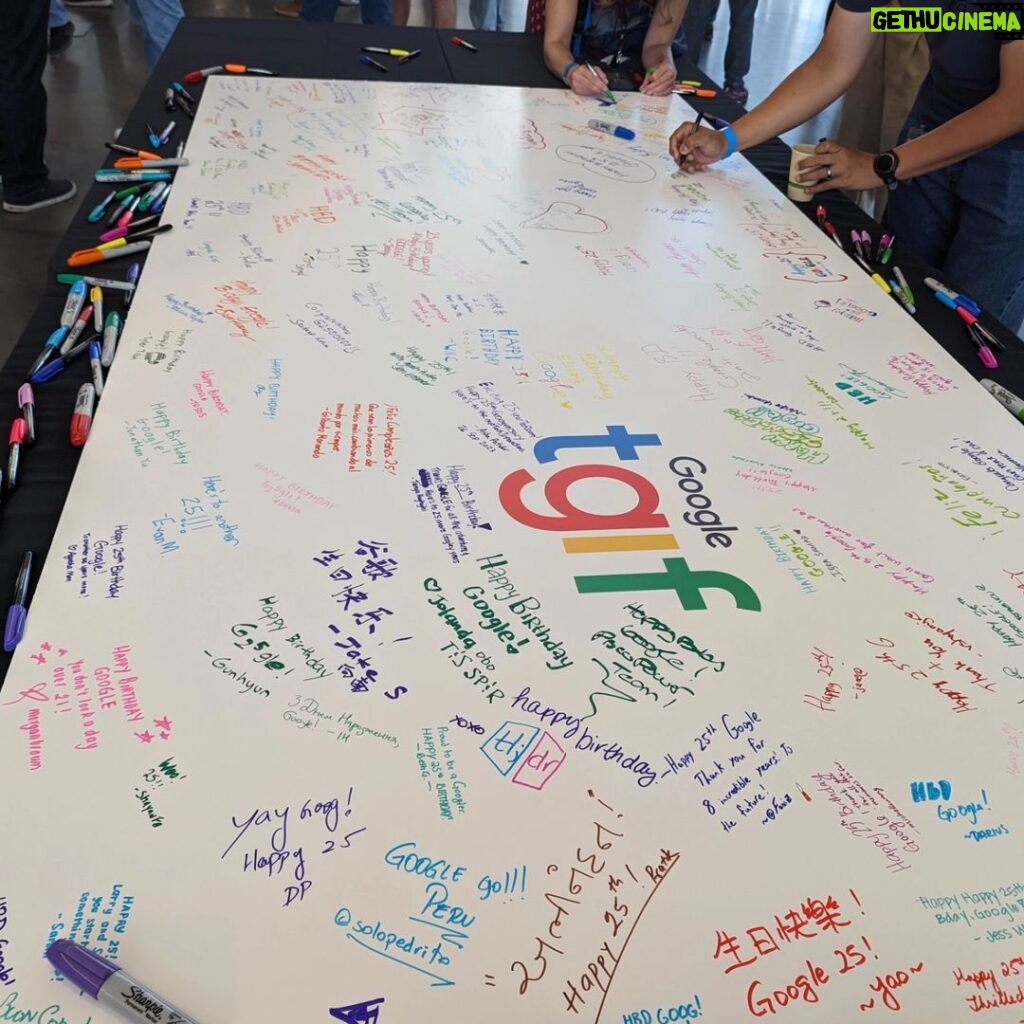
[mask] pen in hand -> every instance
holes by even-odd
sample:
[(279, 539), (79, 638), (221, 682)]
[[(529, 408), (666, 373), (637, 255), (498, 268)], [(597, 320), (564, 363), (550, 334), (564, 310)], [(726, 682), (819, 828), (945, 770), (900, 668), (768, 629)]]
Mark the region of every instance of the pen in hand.
[[(591, 63), (587, 62), (585, 65), (587, 69), (594, 78), (600, 82), (600, 77), (594, 68)], [(617, 99), (608, 87), (606, 86), (605, 91), (605, 95), (611, 103), (617, 103)]]

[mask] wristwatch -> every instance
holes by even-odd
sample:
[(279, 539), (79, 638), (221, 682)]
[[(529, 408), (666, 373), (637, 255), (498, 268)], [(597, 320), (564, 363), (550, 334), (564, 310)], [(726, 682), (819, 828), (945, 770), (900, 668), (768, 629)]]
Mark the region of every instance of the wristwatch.
[(900, 160), (894, 149), (890, 150), (875, 156), (873, 163), (874, 172), (882, 179), (889, 191), (894, 191), (899, 184), (895, 176)]

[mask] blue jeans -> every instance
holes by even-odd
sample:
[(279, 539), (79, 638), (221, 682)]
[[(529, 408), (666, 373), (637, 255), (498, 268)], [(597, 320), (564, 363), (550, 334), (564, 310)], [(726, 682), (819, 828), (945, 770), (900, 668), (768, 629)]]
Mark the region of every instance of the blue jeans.
[[(1014, 332), (1020, 332), (1024, 315), (1024, 176), (1024, 150), (996, 146), (955, 164), (901, 183), (889, 198), (888, 223), (903, 244), (921, 258), (949, 276), (951, 284), (973, 298)], [(899, 138), (902, 143), (912, 134), (920, 134), (920, 119), (913, 110)]]
[[(338, 5), (338, 0), (302, 0), (300, 15), (302, 20), (325, 22), (333, 22)], [(390, 25), (392, 19), (391, 0), (361, 0), (360, 6), (362, 23)]]
[(60, 27), (69, 23), (70, 17), (61, 0), (50, 0), (48, 20), (48, 28), (51, 30)]
[(470, 0), (469, 11), (471, 22), (474, 29), (481, 30), (491, 30), (502, 31), (504, 27), (502, 15), (502, 0)]
[[(746, 75), (750, 69), (755, 17), (758, 0), (729, 0), (729, 31), (724, 63), (725, 76), (724, 83), (725, 88), (743, 89)], [(693, 62), (699, 64), (707, 26), (713, 23), (717, 14), (720, 0), (690, 0), (683, 22), (683, 27), (688, 55)]]
[(128, 0), (131, 18), (142, 34), (146, 61), (151, 70), (155, 66), (175, 29), (178, 22), (184, 15), (180, 0)]

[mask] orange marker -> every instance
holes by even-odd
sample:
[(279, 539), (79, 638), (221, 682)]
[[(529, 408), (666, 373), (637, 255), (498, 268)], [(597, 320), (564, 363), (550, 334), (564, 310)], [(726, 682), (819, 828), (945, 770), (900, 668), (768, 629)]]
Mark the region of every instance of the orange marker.
[[(67, 263), (70, 267), (85, 266), (128, 255), (148, 250), (152, 244), (148, 241), (141, 241), (122, 245), (112, 249), (105, 249), (95, 248), (76, 251), (69, 256)], [(122, 238), (116, 241), (124, 241)]]
[(114, 168), (120, 170), (153, 170), (161, 168), (174, 168), (188, 165), (188, 158), (154, 158), (122, 157), (115, 161)]

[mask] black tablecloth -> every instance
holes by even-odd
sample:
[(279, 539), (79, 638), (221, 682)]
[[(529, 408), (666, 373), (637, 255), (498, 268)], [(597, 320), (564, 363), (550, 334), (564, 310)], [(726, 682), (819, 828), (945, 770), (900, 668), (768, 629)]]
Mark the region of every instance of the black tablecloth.
[[(459, 32), (479, 49), (475, 53), (450, 42), (452, 33), (426, 29), (221, 18), (205, 19), (184, 18), (124, 126), (121, 142), (146, 149), (145, 122), (161, 127), (172, 116), (178, 124), (175, 140), (185, 138), (190, 124), (180, 110), (169, 116), (162, 105), (167, 86), (191, 70), (231, 62), (272, 69), (282, 76), (324, 79), (366, 79), (563, 88), (543, 65), (540, 37), (515, 33)], [(17, 491), (4, 499), (0, 519), (0, 617), (25, 550), (35, 552), (36, 576), (47, 552), (74, 474), (79, 452), (69, 444), (69, 426), (76, 393), (88, 370), (78, 363), (55, 380), (36, 389), (37, 445), (24, 453)], [(0, 374), (0, 426), (18, 415), (16, 395), (28, 369), (58, 321), (67, 290), (55, 277), (66, 271), (68, 253), (94, 244), (98, 231), (85, 217), (111, 188), (94, 184), (84, 195), (81, 207), (51, 260), (45, 294)], [(996, 372), (984, 369), (958, 317), (934, 300), (922, 281), (924, 276), (938, 276), (900, 244), (898, 260), (918, 299), (918, 322), (974, 376), (994, 378), (1017, 394), (1024, 394), (1024, 344), (989, 316), (982, 321), (1008, 345)], [(776, 139), (744, 154), (778, 187), (784, 191), (789, 167), (789, 148)], [(850, 228), (868, 229), (876, 238), (882, 229), (840, 194), (830, 192), (822, 198), (841, 237), (848, 238)], [(420, 57), (402, 65), (388, 60), (389, 73), (381, 73), (358, 61), (362, 45), (422, 50)], [(697, 101), (701, 109), (732, 121), (742, 110), (724, 98)], [(128, 258), (88, 268), (95, 276), (123, 278)], [(681, 79), (708, 78), (683, 57), (677, 61)], [(96, 166), (111, 165), (114, 157), (96, 140)], [(106, 292), (107, 309), (122, 308), (120, 293)], [(0, 677), (6, 673), (10, 656), (0, 651)], [(680, 120), (689, 114), (687, 106), (679, 102)], [(198, 98), (203, 86), (186, 86)], [(804, 208), (812, 219), (816, 202)]]

